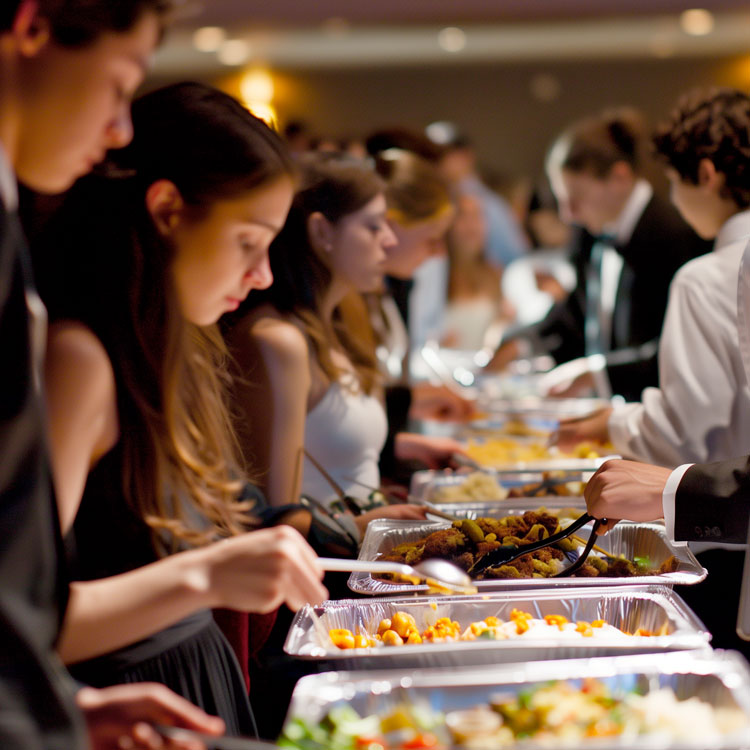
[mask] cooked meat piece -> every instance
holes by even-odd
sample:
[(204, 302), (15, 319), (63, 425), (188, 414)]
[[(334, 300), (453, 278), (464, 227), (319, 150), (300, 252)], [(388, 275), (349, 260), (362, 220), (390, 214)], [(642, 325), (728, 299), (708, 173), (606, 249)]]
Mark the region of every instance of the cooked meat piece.
[(612, 577), (631, 577), (637, 575), (638, 573), (636, 566), (631, 560), (621, 559), (609, 560), (608, 567), (606, 575)]
[(463, 570), (468, 571), (474, 563), (475, 559), (471, 552), (467, 551), (457, 557), (451, 559), (452, 562)]
[(467, 540), (460, 530), (453, 527), (441, 530), (434, 532), (427, 537), (424, 542), (424, 558), (432, 558), (436, 557), (446, 559), (451, 559), (462, 552), (466, 546)]
[(586, 562), (578, 571), (573, 574), (574, 576), (579, 577), (595, 577), (599, 576), (599, 571), (593, 566)]
[(661, 564), (656, 572), (659, 574), (665, 573), (669, 573), (677, 571), (679, 567), (679, 563), (674, 556), (670, 556)]

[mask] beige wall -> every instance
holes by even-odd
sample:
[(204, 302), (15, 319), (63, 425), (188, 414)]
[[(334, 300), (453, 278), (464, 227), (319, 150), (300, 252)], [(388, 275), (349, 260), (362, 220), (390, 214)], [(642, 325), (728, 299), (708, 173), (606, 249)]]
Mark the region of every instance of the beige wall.
[[(630, 104), (641, 107), (652, 120), (664, 116), (680, 92), (697, 85), (721, 84), (750, 89), (750, 64), (747, 60), (702, 58), (691, 59), (561, 62), (545, 64), (499, 64), (409, 68), (285, 71), (278, 74), (276, 103), (281, 124), (291, 118), (303, 118), (320, 134), (339, 136), (361, 136), (379, 127), (401, 124), (420, 128), (436, 118), (453, 120), (473, 138), (481, 159), (491, 171), (511, 176), (540, 174), (545, 150), (556, 133), (570, 121), (586, 113), (609, 105)], [(553, 74), (561, 84), (559, 98), (550, 102), (539, 101), (530, 94), (530, 81), (539, 74)]]

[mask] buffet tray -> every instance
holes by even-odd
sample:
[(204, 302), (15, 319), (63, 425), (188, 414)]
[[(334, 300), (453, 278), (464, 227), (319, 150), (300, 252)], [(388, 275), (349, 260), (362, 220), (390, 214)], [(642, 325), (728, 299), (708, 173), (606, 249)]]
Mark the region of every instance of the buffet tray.
[(462, 631), (471, 623), (492, 615), (508, 622), (513, 608), (528, 612), (538, 619), (551, 614), (564, 615), (570, 622), (602, 620), (629, 633), (641, 628), (656, 632), (666, 625), (668, 633), (658, 636), (568, 638), (553, 633), (545, 638), (523, 636), (501, 640), (452, 641), (448, 642), (345, 650), (320, 642), (309, 604), (297, 612), (286, 639), (284, 651), (297, 658), (325, 663), (336, 669), (451, 667), (496, 663), (707, 648), (710, 634), (681, 598), (666, 586), (617, 588), (608, 587), (577, 589), (543, 591), (532, 594), (520, 592), (496, 592), (488, 595), (328, 601), (314, 608), (326, 629), (345, 628), (353, 632), (374, 633), (381, 619), (391, 617), (398, 610), (414, 616), (420, 631), (443, 616), (460, 622)]
[(478, 408), (488, 413), (490, 417), (531, 418), (542, 420), (559, 420), (569, 418), (577, 418), (589, 416), (600, 410), (611, 406), (611, 402), (606, 399), (594, 398), (557, 398), (534, 396), (524, 396), (517, 398), (496, 397), (491, 393), (491, 389), (486, 384), (483, 390), (480, 384), (480, 394), (478, 398)]
[[(348, 703), (361, 715), (385, 714), (404, 701), (426, 704), (435, 711), (445, 712), (481, 704), (497, 693), (516, 693), (533, 685), (553, 680), (568, 680), (579, 686), (583, 677), (603, 679), (612, 690), (638, 688), (643, 692), (671, 686), (680, 700), (695, 696), (715, 707), (739, 708), (750, 721), (750, 674), (746, 660), (737, 652), (695, 651), (560, 660), (446, 669), (419, 669), (405, 675), (403, 670), (357, 671), (330, 672), (302, 677), (295, 688), (287, 717), (287, 723), (296, 719), (317, 724), (333, 706)], [(638, 737), (637, 747), (641, 750), (656, 748), (674, 750), (737, 750), (750, 747), (750, 730), (744, 730), (712, 744), (670, 741), (650, 742)], [(632, 747), (615, 739), (608, 741), (599, 739), (581, 742), (577, 747), (593, 750)], [(527, 750), (539, 748), (539, 743), (524, 742), (510, 746)]]
[[(413, 473), (411, 481), (410, 494), (418, 502), (425, 501), (442, 505), (446, 503), (435, 497), (435, 492), (440, 488), (458, 486), (464, 483), (471, 474), (447, 473), (435, 470), (424, 470)], [(541, 483), (545, 478), (544, 472), (534, 471), (519, 472), (499, 475), (491, 470), (483, 470), (482, 473), (486, 473), (493, 477), (502, 488), (510, 490), (515, 487), (531, 484)], [(492, 504), (498, 506), (514, 504), (521, 498), (507, 497), (503, 498), (489, 496), (480, 498), (475, 501), (455, 501), (451, 503), (456, 505), (476, 502)], [(533, 497), (538, 501), (581, 501), (581, 496), (571, 495), (567, 496), (551, 494), (540, 494)], [(566, 481), (573, 482), (586, 482), (592, 475), (592, 471), (575, 471), (565, 476)]]
[[(477, 580), (475, 584), (480, 593), (488, 591), (610, 585), (617, 586), (695, 584), (703, 580), (707, 573), (686, 545), (675, 547), (668, 541), (664, 524), (620, 522), (597, 542), (602, 548), (615, 555), (622, 555), (631, 560), (636, 556), (649, 559), (656, 568), (672, 554), (680, 564), (675, 572), (648, 576), (634, 576), (629, 578), (597, 577), (574, 577)], [(369, 522), (359, 555), (359, 560), (377, 560), (399, 544), (416, 540), (433, 532), (451, 526), (447, 521), (405, 521), (390, 519), (377, 519)], [(350, 589), (358, 593), (385, 596), (397, 594), (415, 594), (427, 591), (427, 586), (376, 579), (370, 573), (356, 572), (351, 574), (348, 583)], [(515, 502), (512, 506), (503, 506), (501, 515), (519, 515), (530, 508), (519, 507)], [(554, 507), (552, 503), (537, 502), (535, 507)], [(587, 526), (579, 532), (584, 537), (588, 532)]]

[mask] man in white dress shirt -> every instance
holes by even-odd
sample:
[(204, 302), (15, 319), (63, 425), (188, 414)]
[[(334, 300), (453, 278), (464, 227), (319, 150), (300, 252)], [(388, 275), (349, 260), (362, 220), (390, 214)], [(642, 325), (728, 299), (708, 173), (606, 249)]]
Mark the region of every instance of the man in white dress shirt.
[(686, 264), (673, 283), (660, 352), (660, 388), (645, 390), (643, 402), (599, 415), (582, 426), (563, 427), (565, 441), (596, 432), (609, 433), (617, 449), (630, 456), (669, 467), (622, 461), (608, 461), (589, 483), (585, 492), (589, 512), (598, 517), (649, 520), (664, 517), (669, 538), (677, 544), (701, 542), (701, 562), (710, 571), (706, 582), (681, 592), (713, 634), (714, 646), (738, 648), (750, 658), (750, 647), (735, 636), (734, 625), (741, 584), (742, 558), (739, 551), (724, 549), (725, 543), (742, 543), (747, 539), (749, 459), (732, 457), (750, 453), (750, 386), (747, 282), (750, 253), (750, 97), (738, 91), (718, 90), (702, 96), (690, 95), (682, 100), (670, 124), (655, 137), (657, 148), (668, 162), (673, 201), (701, 236), (717, 235), (715, 252)]
[(750, 230), (750, 188), (747, 177), (749, 153), (744, 155), (750, 126), (750, 97), (738, 91), (722, 90), (707, 92), (695, 92), (682, 99), (671, 119), (660, 128), (654, 139), (658, 155), (666, 162), (673, 202), (687, 222), (704, 238), (715, 238), (713, 252), (690, 261), (678, 271), (672, 283), (659, 350), (659, 387), (645, 388), (641, 401), (610, 408), (583, 422), (562, 425), (559, 444), (564, 449), (586, 439), (611, 440), (616, 451), (627, 458), (672, 467), (687, 462), (715, 461), (750, 451), (750, 386), (745, 376), (737, 340), (736, 284), (742, 255)]

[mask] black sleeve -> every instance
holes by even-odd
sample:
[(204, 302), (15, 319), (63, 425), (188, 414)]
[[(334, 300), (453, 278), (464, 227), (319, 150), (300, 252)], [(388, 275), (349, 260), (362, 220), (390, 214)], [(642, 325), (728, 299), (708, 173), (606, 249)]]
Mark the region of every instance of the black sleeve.
[(747, 539), (748, 521), (750, 517), (750, 456), (704, 464), (697, 464), (689, 468), (680, 482), (675, 498), (675, 538), (682, 541), (712, 541), (744, 544)]

